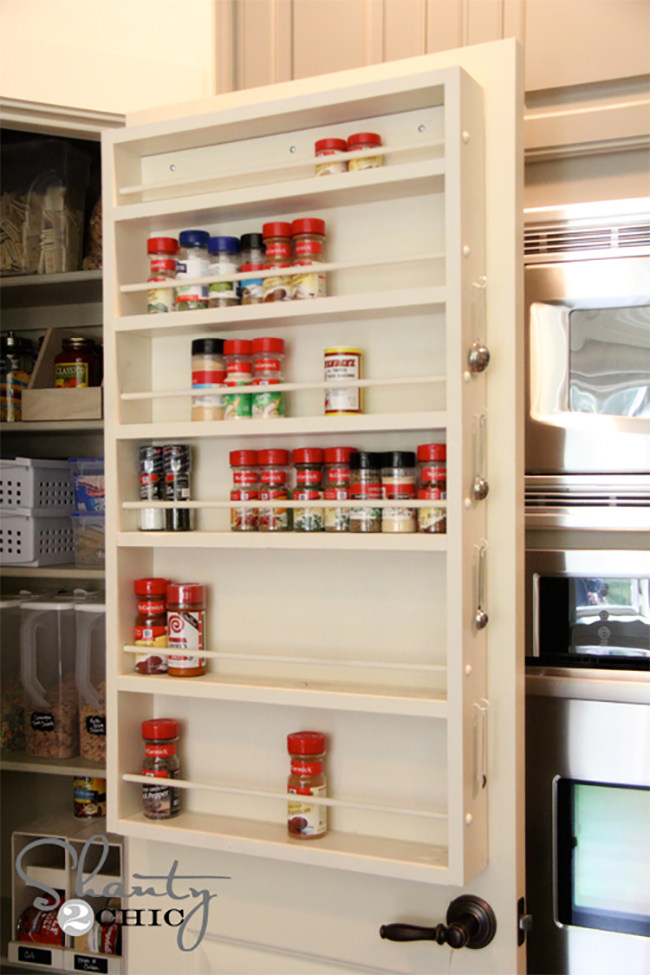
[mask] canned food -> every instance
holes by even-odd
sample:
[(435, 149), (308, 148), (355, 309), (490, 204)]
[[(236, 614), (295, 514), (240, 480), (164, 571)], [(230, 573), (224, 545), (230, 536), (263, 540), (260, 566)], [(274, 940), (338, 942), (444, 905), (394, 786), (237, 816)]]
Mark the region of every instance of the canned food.
[(106, 780), (102, 778), (84, 777), (74, 777), (74, 815), (78, 818), (91, 818), (102, 817), (106, 815)]

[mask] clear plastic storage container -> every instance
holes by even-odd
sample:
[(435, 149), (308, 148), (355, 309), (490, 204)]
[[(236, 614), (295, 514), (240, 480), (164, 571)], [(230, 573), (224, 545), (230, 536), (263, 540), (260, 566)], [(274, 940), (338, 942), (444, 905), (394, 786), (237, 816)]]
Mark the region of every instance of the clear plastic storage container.
[(75, 563), (78, 568), (104, 568), (105, 560), (105, 518), (103, 514), (97, 515), (90, 515), (78, 513), (71, 516), (73, 526)]
[(96, 762), (104, 762), (106, 758), (106, 666), (105, 604), (88, 602), (75, 605), (76, 635), (76, 681), (79, 697), (79, 727), (80, 751), (82, 758)]
[(70, 458), (74, 488), (75, 504), (78, 513), (103, 514), (105, 510), (104, 457), (100, 458)]

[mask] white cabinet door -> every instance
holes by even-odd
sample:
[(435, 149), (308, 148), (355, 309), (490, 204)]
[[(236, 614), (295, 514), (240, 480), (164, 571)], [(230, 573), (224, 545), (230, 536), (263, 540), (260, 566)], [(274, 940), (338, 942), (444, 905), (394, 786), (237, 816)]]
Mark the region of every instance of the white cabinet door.
[[(147, 908), (190, 908), (196, 902), (144, 895), (129, 906), (146, 908), (141, 925), (128, 931), (128, 972), (437, 972), (511, 973), (523, 969), (523, 950), (518, 945), (518, 899), (523, 896), (523, 625), (522, 363), (520, 251), (522, 74), (518, 48), (509, 41), (470, 49), (213, 99), (199, 116), (127, 128), (104, 138), (107, 472), (112, 504), (107, 507), (108, 719), (117, 730), (108, 755), (110, 828), (127, 835), (129, 881), (166, 876), (177, 860), (178, 892), (205, 887), (215, 894), (204, 936), (195, 951), (180, 952), (172, 926), (148, 926)], [(348, 445), (367, 450), (410, 449), (433, 438), (448, 442), (447, 535), (239, 535), (228, 531), (229, 449)], [(266, 219), (321, 215), (328, 225), (328, 297), (311, 301), (146, 315), (146, 238), (193, 227), (237, 235), (255, 230)], [(313, 389), (285, 387), (292, 414), (283, 420), (201, 424), (189, 422), (189, 341), (204, 334), (250, 338), (269, 331), (287, 339), (291, 382), (313, 383)], [(132, 661), (133, 579), (149, 575), (208, 583), (212, 654), (212, 672), (196, 680), (134, 674)], [(138, 445), (190, 440), (198, 463), (193, 488), (200, 506), (198, 530), (184, 535), (136, 532)], [(328, 733), (332, 830), (321, 840), (304, 844), (287, 838), (284, 816), (285, 733), (309, 727)], [(141, 815), (139, 722), (154, 715), (181, 719), (183, 812), (175, 819), (152, 822)], [(380, 925), (396, 922), (436, 926), (461, 892), (488, 900), (497, 918), (496, 936), (486, 948), (456, 951), (428, 940), (406, 944), (379, 938)], [(320, 363), (324, 346), (331, 343), (363, 345), (370, 383), (363, 415), (323, 418)], [(382, 168), (314, 178), (313, 139), (360, 129), (381, 130), (387, 155)], [(488, 501), (472, 495), (486, 413)], [(469, 371), (469, 349), (478, 338), (490, 346), (491, 363), (480, 375)], [(198, 912), (189, 920), (184, 945), (191, 946), (202, 926)], [(479, 553), (487, 548), (485, 593), (478, 581)], [(476, 627), (477, 608), (487, 600), (489, 624)]]

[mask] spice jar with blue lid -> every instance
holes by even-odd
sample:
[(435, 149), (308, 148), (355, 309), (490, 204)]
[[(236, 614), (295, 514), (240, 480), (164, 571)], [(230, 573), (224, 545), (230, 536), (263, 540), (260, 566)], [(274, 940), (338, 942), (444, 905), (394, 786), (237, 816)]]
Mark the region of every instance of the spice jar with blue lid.
[[(209, 264), (208, 245), (210, 238), (209, 232), (199, 230), (188, 230), (180, 232), (179, 239), (179, 248), (177, 257), (176, 276), (179, 281), (207, 277), (209, 273)], [(177, 311), (203, 309), (208, 308), (208, 286), (198, 284), (184, 285), (180, 284), (176, 289), (175, 303)]]

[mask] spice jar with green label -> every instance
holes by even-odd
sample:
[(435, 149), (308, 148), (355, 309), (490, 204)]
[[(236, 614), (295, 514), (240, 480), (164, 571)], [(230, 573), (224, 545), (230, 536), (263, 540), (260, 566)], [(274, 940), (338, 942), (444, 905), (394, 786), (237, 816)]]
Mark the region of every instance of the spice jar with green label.
[[(293, 461), (296, 473), (296, 488), (294, 492), (294, 500), (306, 501), (323, 499), (323, 450), (319, 448), (301, 448), (293, 451)], [(294, 531), (299, 532), (319, 532), (323, 530), (323, 509), (318, 507), (294, 508)]]

